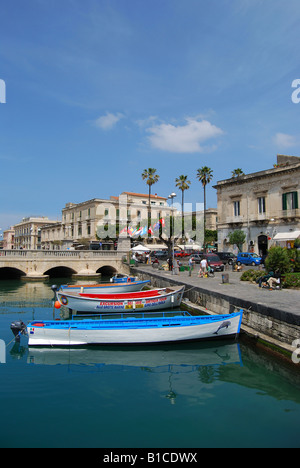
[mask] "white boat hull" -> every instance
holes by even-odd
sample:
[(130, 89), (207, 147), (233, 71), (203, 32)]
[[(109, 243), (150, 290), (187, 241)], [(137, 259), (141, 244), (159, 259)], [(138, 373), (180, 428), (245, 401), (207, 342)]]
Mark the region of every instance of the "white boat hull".
[(103, 345), (152, 344), (200, 340), (233, 337), (239, 334), (242, 317), (242, 312), (224, 316), (175, 317), (159, 319), (136, 318), (99, 320), (68, 321), (62, 322), (32, 322), (27, 329), (29, 340), (29, 346), (70, 346)]
[(61, 286), (59, 291), (66, 294), (71, 293), (87, 293), (92, 294), (113, 293), (119, 293), (136, 292), (141, 290), (145, 286), (151, 282), (146, 280), (144, 281), (123, 282), (117, 283), (106, 283), (95, 285), (73, 285)]
[(162, 290), (156, 295), (151, 297), (146, 297), (135, 298), (128, 293), (128, 296), (123, 295), (120, 299), (107, 295), (101, 298), (90, 295), (92, 297), (86, 297), (77, 293), (69, 294), (59, 291), (57, 292), (57, 296), (59, 303), (73, 311), (97, 314), (120, 312), (128, 312), (137, 310), (145, 312), (149, 312), (157, 310), (168, 309), (179, 307), (182, 301), (184, 291), (184, 287), (175, 289), (170, 292), (166, 293)]

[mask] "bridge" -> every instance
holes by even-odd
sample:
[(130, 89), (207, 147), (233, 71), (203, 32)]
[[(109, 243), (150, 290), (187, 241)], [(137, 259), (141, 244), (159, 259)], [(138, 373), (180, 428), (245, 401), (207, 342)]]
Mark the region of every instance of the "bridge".
[[(112, 275), (116, 273), (129, 274), (128, 252), (112, 251), (62, 251), (24, 250), (0, 250), (0, 279), (20, 278), (29, 281), (47, 280), (50, 277), (59, 277), (70, 276), (80, 279), (96, 279), (103, 275)], [(126, 258), (127, 263), (123, 263)]]

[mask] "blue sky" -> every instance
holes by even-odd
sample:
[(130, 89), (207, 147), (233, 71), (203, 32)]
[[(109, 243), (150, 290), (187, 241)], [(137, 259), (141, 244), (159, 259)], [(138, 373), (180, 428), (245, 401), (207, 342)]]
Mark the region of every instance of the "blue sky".
[(230, 178), (232, 170), (240, 167), (247, 173), (270, 168), (276, 161), (276, 154), (300, 155), (300, 105), (292, 102), (292, 82), (300, 77), (299, 37), (300, 0), (27, 0), (2, 0), (0, 6), (0, 78), (6, 83), (6, 102), (0, 104), (0, 156), (1, 178), (0, 201), (0, 228), (5, 229), (25, 216), (42, 215), (59, 220), (66, 202), (80, 202), (94, 198), (105, 198), (126, 191), (147, 193), (147, 187), (140, 175), (145, 168), (155, 167), (161, 179), (152, 190), (165, 197), (175, 190), (180, 201), (180, 192), (175, 189), (175, 178), (182, 174), (187, 175), (192, 183), (185, 195), (186, 201), (194, 204), (203, 202), (203, 190), (196, 178), (197, 169), (205, 165), (213, 168), (214, 178), (208, 189), (208, 206), (217, 207), (216, 192), (211, 186), (219, 180)]

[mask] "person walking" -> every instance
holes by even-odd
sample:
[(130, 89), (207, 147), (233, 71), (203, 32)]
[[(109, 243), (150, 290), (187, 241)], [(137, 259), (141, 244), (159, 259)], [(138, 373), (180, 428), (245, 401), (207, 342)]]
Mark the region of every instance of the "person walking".
[(200, 263), (200, 268), (199, 272), (198, 277), (204, 277), (207, 272), (208, 263), (206, 258), (203, 258)]

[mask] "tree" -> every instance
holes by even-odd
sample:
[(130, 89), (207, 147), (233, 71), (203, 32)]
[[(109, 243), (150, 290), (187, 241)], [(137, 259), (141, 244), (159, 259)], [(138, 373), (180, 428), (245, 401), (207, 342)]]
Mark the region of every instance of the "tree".
[(181, 175), (179, 177), (175, 179), (176, 185), (182, 192), (182, 211), (181, 215), (182, 225), (182, 240), (184, 237), (184, 191), (188, 189), (191, 183), (188, 179), (187, 181), (187, 176)]
[(241, 230), (235, 230), (235, 231), (229, 234), (229, 243), (233, 245), (236, 244), (240, 252), (242, 251), (242, 247), (246, 239), (246, 234)]
[(213, 173), (212, 169), (206, 166), (203, 166), (203, 167), (197, 170), (197, 178), (202, 184), (204, 191), (204, 251), (206, 251), (205, 228), (206, 230), (206, 185), (211, 182), (211, 181), (213, 177)]
[(268, 271), (274, 271), (279, 270), (280, 274), (286, 273), (291, 271), (292, 267), (292, 263), (290, 259), (288, 254), (287, 249), (279, 246), (274, 246), (269, 249), (268, 255), (265, 260), (265, 265)]
[(150, 229), (151, 221), (151, 186), (158, 182), (159, 178), (159, 174), (156, 174), (156, 169), (152, 168), (148, 168), (143, 171), (142, 175), (142, 179), (145, 180), (149, 188), (149, 192), (148, 211), (148, 230)]
[(245, 175), (242, 169), (240, 168), (238, 168), (232, 171), (232, 178), (239, 177), (243, 175)]

